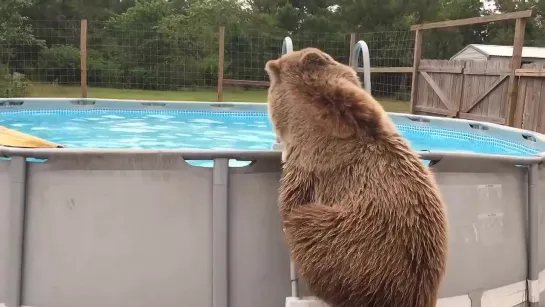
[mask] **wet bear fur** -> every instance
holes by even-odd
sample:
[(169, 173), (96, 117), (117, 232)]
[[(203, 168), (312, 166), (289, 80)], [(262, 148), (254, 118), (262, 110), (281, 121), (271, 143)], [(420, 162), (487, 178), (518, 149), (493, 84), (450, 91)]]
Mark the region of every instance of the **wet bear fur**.
[(282, 175), (279, 199), (279, 208), (288, 246), (301, 278), (313, 295), (333, 307), (434, 307), (445, 271), (447, 252), (448, 227), (445, 206), (433, 176), (398, 131), (380, 104), (362, 88), (358, 77), (352, 68), (333, 60), (331, 56), (316, 48), (306, 48), (267, 62), (265, 67), (271, 82), (268, 94), (268, 112), (277, 135), (284, 146)]

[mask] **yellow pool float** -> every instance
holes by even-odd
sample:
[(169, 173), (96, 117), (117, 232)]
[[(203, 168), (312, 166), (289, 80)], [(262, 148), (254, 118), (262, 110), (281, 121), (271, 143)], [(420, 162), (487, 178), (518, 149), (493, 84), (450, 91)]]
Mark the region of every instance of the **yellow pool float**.
[(34, 136), (11, 129), (1, 126), (0, 127), (0, 146), (12, 147), (27, 148), (60, 148), (64, 146), (51, 142)]

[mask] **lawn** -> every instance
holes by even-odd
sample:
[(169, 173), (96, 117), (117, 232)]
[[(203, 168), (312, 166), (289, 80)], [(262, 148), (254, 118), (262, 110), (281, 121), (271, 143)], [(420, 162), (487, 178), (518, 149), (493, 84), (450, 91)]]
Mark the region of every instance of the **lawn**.
[[(93, 88), (89, 87), (88, 92), (88, 98), (123, 99), (179, 101), (217, 101), (217, 96), (216, 89), (206, 89), (175, 91), (159, 91), (106, 88)], [(60, 97), (75, 98), (81, 96), (81, 90), (79, 86), (64, 86), (48, 84), (32, 84), (30, 87), (30, 97)], [(254, 102), (261, 103), (266, 102), (266, 98), (267, 94), (266, 90), (258, 89), (245, 90), (232, 88), (225, 88), (223, 100), (233, 102)], [(409, 105), (407, 102), (390, 100), (378, 99), (388, 112), (408, 112)]]

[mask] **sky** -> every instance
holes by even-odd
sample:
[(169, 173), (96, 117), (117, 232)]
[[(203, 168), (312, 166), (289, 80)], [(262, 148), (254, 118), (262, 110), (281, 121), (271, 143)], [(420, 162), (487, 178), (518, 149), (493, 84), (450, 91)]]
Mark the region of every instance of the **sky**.
[(482, 0), (480, 1), (484, 3), (484, 8), (487, 9), (493, 9), (491, 10), (495, 9), (495, 5), (493, 0)]

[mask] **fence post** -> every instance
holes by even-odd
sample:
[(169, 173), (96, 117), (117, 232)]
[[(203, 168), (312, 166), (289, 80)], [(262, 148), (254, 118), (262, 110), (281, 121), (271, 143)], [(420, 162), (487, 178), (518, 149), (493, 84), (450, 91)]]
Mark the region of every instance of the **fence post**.
[(224, 45), (225, 41), (225, 28), (226, 27), (222, 26), (219, 29), (219, 52), (218, 69), (218, 73), (217, 96), (217, 101), (222, 103), (223, 99), (223, 90), (224, 68), (224, 53), (225, 49)]
[(413, 66), (412, 81), (411, 92), (410, 109), (410, 113), (414, 115), (416, 104), (418, 81), (418, 72), (421, 59), (422, 51), (422, 30), (418, 29), (415, 32), (415, 42), (414, 53)]
[(522, 56), (522, 52), (524, 41), (525, 32), (526, 20), (525, 18), (516, 19), (516, 25), (514, 38), (513, 45), (513, 51), (512, 55), (510, 72), (509, 76), (508, 91), (508, 102), (506, 110), (507, 113), (505, 117), (506, 121), (505, 122), (507, 126), (514, 126), (515, 118), (515, 114), (517, 101), (518, 91), (518, 83), (516, 82), (516, 78), (515, 71), (521, 67)]
[(81, 20), (80, 33), (80, 70), (81, 76), (80, 80), (81, 88), (81, 98), (87, 98), (88, 93), (87, 84), (87, 19)]
[(354, 49), (356, 42), (356, 33), (351, 33), (350, 36), (350, 41), (349, 65), (350, 66), (352, 67), (353, 65), (352, 61), (353, 59), (353, 55)]

